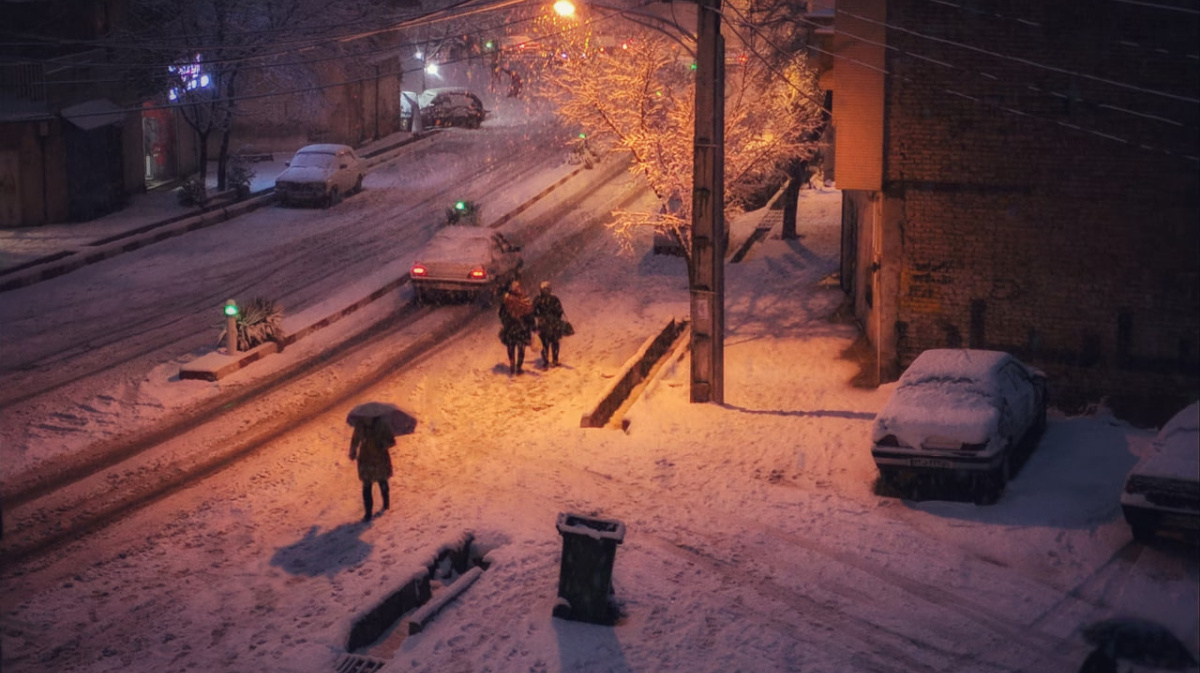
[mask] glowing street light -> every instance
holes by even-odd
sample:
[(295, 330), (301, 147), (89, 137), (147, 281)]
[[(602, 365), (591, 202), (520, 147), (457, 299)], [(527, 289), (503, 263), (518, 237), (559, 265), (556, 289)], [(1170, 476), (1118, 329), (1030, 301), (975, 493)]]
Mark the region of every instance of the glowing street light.
[(574, 4), (569, 0), (557, 0), (553, 5), (554, 10), (559, 16), (568, 17), (574, 15), (576, 11)]

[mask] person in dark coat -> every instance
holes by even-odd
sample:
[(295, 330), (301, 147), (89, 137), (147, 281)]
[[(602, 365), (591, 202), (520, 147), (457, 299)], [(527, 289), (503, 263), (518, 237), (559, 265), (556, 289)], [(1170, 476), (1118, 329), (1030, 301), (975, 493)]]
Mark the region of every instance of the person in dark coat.
[(524, 292), (519, 282), (514, 280), (510, 284), (500, 303), (498, 312), (501, 323), (500, 340), (506, 346), (510, 367), (510, 375), (523, 373), (525, 350), (531, 343), (534, 324), (532, 303)]
[(396, 444), (394, 437), (383, 418), (375, 418), (356, 420), (351, 442), (349, 456), (351, 460), (357, 460), (358, 475), (362, 483), (362, 495), (365, 512), (363, 522), (370, 521), (373, 511), (372, 485), (378, 482), (382, 499), (381, 513), (390, 507), (388, 479), (393, 475), (393, 469), (388, 449)]
[(551, 284), (547, 281), (543, 281), (540, 285), (539, 295), (533, 300), (533, 314), (536, 320), (536, 328), (542, 345), (541, 354), (543, 367), (559, 366), (560, 341), (564, 334), (563, 317), (564, 313), (560, 299), (551, 292)]

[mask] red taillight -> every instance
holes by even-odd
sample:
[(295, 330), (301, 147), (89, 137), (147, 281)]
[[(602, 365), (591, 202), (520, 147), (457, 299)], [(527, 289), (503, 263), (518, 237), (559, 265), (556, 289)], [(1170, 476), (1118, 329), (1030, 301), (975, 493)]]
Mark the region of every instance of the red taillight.
[(469, 277), (473, 280), (483, 280), (487, 278), (486, 270), (479, 268), (473, 270), (469, 273)]
[(412, 268), (410, 272), (411, 276), (426, 276), (428, 272), (426, 267), (420, 264), (415, 264)]

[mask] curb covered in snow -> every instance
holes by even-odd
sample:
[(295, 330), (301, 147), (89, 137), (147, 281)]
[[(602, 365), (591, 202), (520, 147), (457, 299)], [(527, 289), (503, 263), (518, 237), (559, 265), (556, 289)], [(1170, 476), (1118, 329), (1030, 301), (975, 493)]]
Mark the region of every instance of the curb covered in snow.
[[(584, 414), (581, 419), (580, 427), (600, 428), (608, 425), (613, 415), (627, 400), (639, 384), (647, 378), (654, 368), (689, 325), (689, 321), (672, 318), (658, 334), (650, 337), (634, 355), (625, 363), (620, 374), (614, 378), (590, 412)], [(619, 424), (624, 430), (627, 424), (623, 418)]]

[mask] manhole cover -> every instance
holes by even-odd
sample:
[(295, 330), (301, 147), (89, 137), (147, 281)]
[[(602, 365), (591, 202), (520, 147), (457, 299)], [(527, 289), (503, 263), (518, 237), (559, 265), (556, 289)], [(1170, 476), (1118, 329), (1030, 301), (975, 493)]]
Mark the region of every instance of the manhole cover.
[(380, 670), (388, 662), (385, 660), (354, 654), (345, 654), (339, 661), (336, 670), (337, 673), (374, 673)]

